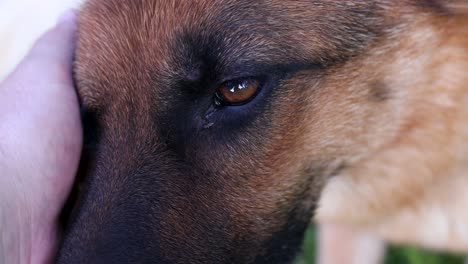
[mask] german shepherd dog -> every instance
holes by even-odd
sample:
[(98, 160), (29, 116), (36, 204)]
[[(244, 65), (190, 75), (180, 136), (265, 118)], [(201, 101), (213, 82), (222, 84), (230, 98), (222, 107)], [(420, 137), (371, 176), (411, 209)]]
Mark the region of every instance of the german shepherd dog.
[(83, 107), (86, 142), (81, 170), (80, 189), (66, 228), (57, 263), (290, 263), (300, 247), (304, 231), (313, 218), (323, 222), (341, 223), (375, 231), (394, 240), (419, 242), (423, 245), (468, 250), (468, 157), (468, 10), (466, 1), (408, 0), (389, 1), (381, 0), (290, 0), (88, 0), (81, 11), (75, 69), (76, 83)]

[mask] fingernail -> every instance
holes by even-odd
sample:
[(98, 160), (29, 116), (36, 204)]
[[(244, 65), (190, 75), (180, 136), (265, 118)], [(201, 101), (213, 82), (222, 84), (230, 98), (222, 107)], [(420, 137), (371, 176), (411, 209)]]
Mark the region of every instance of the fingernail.
[(70, 9), (62, 13), (59, 17), (57, 21), (57, 24), (61, 24), (66, 23), (75, 22), (77, 16), (75, 11)]

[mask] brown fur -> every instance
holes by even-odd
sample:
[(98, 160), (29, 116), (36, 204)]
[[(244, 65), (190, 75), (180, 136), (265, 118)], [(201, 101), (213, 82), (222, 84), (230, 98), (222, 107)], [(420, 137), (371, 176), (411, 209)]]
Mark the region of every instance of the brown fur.
[[(146, 0), (110, 1), (90, 0), (81, 12), (79, 41), (76, 59), (76, 76), (79, 93), (86, 113), (93, 121), (87, 133), (97, 135), (88, 154), (92, 158), (84, 171), (86, 179), (59, 256), (59, 263), (126, 263), (158, 261), (164, 263), (281, 263), (292, 259), (324, 186), (316, 219), (375, 228), (396, 239), (419, 240), (424, 236), (400, 235), (392, 229), (395, 214), (407, 210), (415, 213), (429, 202), (440, 202), (444, 207), (451, 194), (444, 186), (468, 183), (464, 170), (468, 128), (464, 123), (467, 118), (468, 20), (460, 8), (453, 8), (457, 0), (444, 5), (442, 1), (253, 1), (231, 0), (165, 1)], [(263, 92), (247, 106), (218, 109), (210, 116), (206, 111), (211, 107), (214, 88), (226, 79), (267, 75)], [(467, 249), (468, 242), (455, 234), (453, 242), (440, 243), (457, 249)], [(468, 218), (443, 207), (455, 221)]]

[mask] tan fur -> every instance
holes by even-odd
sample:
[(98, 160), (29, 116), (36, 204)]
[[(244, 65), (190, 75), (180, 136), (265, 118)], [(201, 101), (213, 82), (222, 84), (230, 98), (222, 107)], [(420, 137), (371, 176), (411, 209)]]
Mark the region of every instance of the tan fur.
[(328, 183), (322, 195), (317, 217), (318, 221), (348, 223), (369, 230), (376, 230), (383, 236), (397, 241), (410, 242), (419, 242), (427, 246), (468, 251), (468, 191), (468, 152), (468, 19), (466, 14), (454, 17), (427, 17), (416, 23), (404, 32), (396, 32), (392, 42), (378, 47), (385, 50), (385, 55), (388, 59), (382, 60), (371, 55), (370, 60), (385, 62), (377, 66), (367, 68), (376, 71), (383, 71), (388, 85), (398, 89), (396, 95), (400, 102), (391, 109), (378, 109), (395, 118), (388, 129), (394, 132), (380, 144), (363, 155), (346, 170)]

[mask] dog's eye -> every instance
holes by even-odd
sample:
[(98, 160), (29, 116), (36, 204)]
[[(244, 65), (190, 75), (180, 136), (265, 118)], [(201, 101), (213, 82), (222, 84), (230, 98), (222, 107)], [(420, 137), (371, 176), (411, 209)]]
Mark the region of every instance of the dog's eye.
[(242, 79), (231, 81), (226, 82), (221, 85), (217, 90), (215, 96), (215, 104), (218, 106), (228, 105), (229, 106), (242, 105), (247, 103), (253, 99), (258, 94), (261, 85), (259, 80), (250, 78), (248, 79)]

